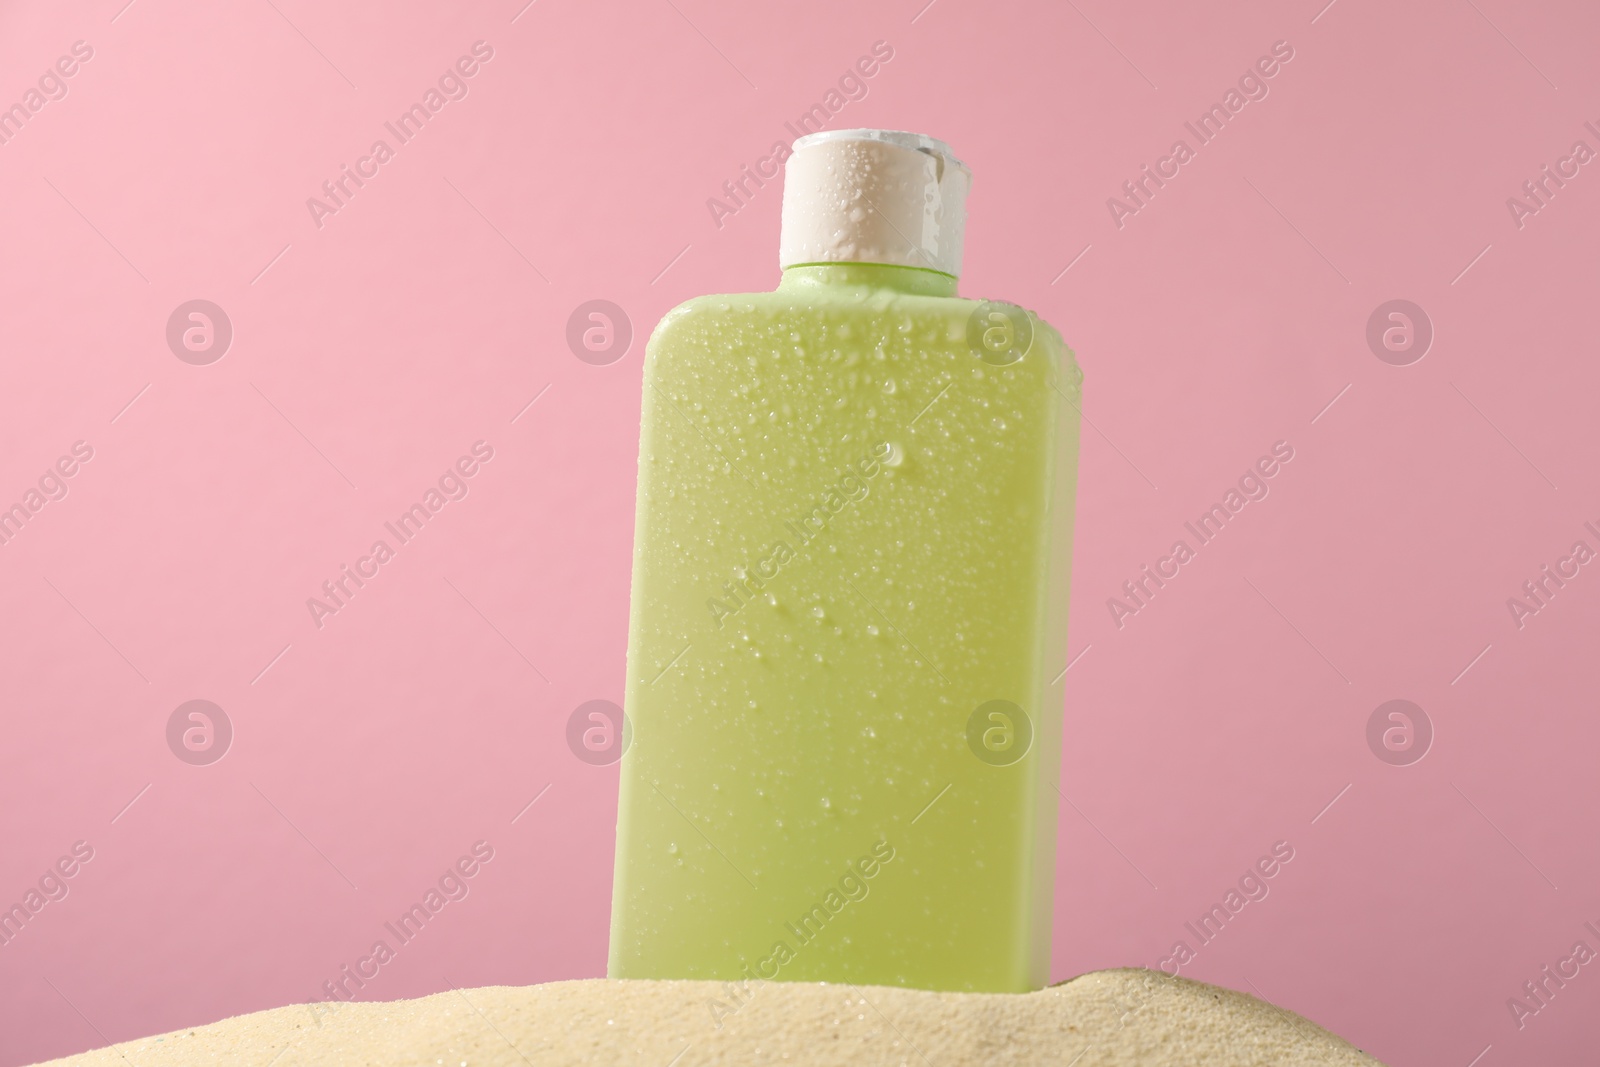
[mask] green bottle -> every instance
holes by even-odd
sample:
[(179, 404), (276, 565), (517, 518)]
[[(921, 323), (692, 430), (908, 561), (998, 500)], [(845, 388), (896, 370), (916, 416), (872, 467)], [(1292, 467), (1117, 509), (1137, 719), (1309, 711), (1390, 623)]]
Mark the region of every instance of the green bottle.
[(780, 285), (772, 292), (695, 298), (667, 313), (647, 345), (625, 708), (633, 739), (622, 760), (609, 969), (614, 978), (833, 981), (949, 990), (1028, 991), (1048, 982), (1080, 374), (1057, 332), (1027, 310), (956, 296), (970, 172), (942, 142), (913, 133), (853, 129), (801, 137), (786, 160)]

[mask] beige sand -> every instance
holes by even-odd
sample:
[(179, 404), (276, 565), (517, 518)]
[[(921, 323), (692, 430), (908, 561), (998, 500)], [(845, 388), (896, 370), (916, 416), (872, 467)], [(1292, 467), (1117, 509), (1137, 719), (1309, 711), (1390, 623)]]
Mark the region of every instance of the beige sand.
[(769, 983), (741, 992), (714, 983), (589, 980), (453, 991), (409, 1001), (283, 1007), (52, 1062), (143, 1067), (239, 1064), (261, 1067), (407, 1065), (422, 1067), (506, 1067), (619, 1064), (665, 1067), (756, 1064), (945, 1067), (1049, 1064), (1053, 1067), (1141, 1067), (1375, 1065), (1379, 1062), (1310, 1022), (1242, 993), (1144, 970), (1125, 969), (1091, 973), (1036, 993), (1012, 995), (940, 993), (871, 986)]

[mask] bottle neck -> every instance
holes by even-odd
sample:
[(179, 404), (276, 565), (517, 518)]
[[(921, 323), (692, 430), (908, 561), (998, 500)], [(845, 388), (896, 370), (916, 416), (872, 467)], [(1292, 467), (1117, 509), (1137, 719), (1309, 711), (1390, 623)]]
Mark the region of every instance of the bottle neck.
[(943, 297), (956, 297), (958, 279), (951, 275), (923, 268), (873, 263), (821, 263), (793, 265), (783, 270), (777, 291), (788, 292), (825, 288), (832, 289), (855, 287), (886, 290), (912, 295)]

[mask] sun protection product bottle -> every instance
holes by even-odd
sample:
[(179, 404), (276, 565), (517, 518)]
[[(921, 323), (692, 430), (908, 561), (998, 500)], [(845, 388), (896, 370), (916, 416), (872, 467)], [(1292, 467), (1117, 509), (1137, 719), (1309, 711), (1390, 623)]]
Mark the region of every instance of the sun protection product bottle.
[(801, 137), (786, 161), (779, 285), (774, 292), (699, 297), (673, 309), (647, 345), (625, 707), (634, 739), (622, 760), (609, 970), (616, 978), (832, 981), (952, 990), (1027, 991), (1048, 982), (1070, 551), (1078, 444), (1080, 371), (1055, 330), (1026, 310), (956, 296), (970, 172), (943, 143), (918, 134), (856, 129)]

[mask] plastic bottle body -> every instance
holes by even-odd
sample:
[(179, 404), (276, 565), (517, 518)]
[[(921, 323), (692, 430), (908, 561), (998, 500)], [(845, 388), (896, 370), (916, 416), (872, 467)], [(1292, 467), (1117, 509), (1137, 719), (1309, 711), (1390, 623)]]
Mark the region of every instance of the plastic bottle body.
[(1044, 985), (1048, 972), (1066, 615), (1078, 439), (1078, 368), (1053, 328), (1026, 314), (1027, 351), (973, 342), (1009, 324), (983, 321), (947, 275), (901, 266), (839, 264), (789, 267), (776, 292), (696, 298), (665, 316), (647, 347), (626, 699), (634, 741), (623, 758), (609, 972), (613, 977), (820, 980), (959, 990), (1020, 991)]

